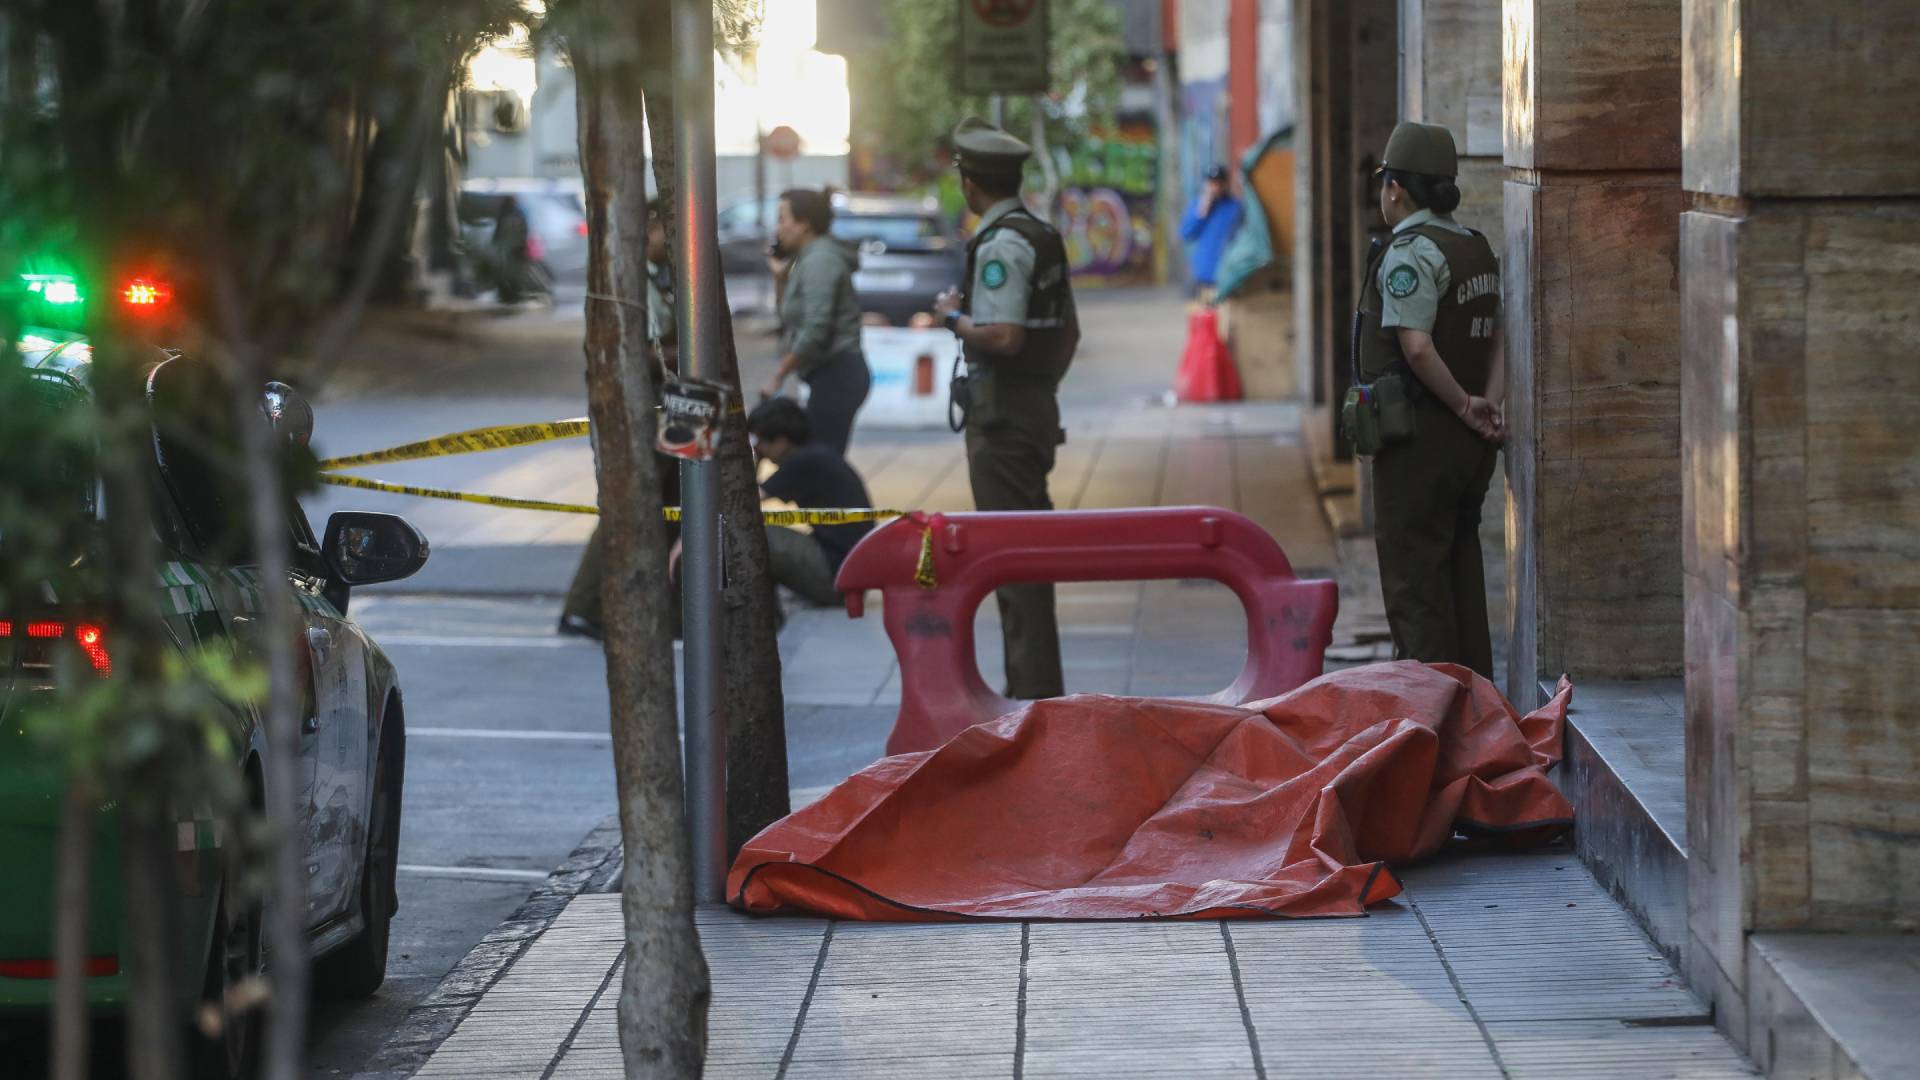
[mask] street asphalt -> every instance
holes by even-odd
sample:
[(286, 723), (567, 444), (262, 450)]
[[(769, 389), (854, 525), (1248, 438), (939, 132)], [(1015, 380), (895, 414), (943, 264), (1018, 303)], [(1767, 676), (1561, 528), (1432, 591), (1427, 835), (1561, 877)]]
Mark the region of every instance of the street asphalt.
[(399, 874), (400, 909), (393, 921), (387, 984), (372, 1000), (321, 1004), (313, 1016), (312, 1069), (316, 1076), (351, 1074), (420, 998), (487, 932), (504, 919), (591, 828), (614, 812), (603, 657), (594, 644), (552, 635), (555, 602), (544, 598), (462, 598), (399, 595), (369, 599), (355, 615), (393, 659), (401, 675), (409, 729)]
[[(407, 1014), (476, 943), (508, 916), (587, 833), (615, 813), (603, 652), (594, 642), (554, 634), (561, 598), (592, 520), (324, 489), (306, 501), (317, 528), (329, 511), (350, 507), (401, 511), (422, 528), (436, 548), (426, 571), (411, 581), (359, 591), (349, 612), (392, 657), (400, 674), (409, 730), (398, 893), (386, 986), (370, 1001), (320, 1004), (313, 1017), (310, 1072), (318, 1078), (352, 1074), (372, 1056)], [(482, 312), (373, 324), (317, 402), (316, 443), (325, 454), (353, 452), (487, 424), (566, 418), (585, 413), (579, 297), (563, 295), (553, 308), (504, 316)], [(893, 710), (795, 707), (788, 717), (793, 786), (829, 785), (878, 756)], [(507, 482), (525, 485), (509, 493), (593, 502), (591, 455), (583, 439), (521, 451)], [(450, 487), (499, 484), (503, 458), (482, 454), (361, 470), (377, 478)], [(751, 379), (770, 361), (771, 345), (745, 332), (741, 357)]]

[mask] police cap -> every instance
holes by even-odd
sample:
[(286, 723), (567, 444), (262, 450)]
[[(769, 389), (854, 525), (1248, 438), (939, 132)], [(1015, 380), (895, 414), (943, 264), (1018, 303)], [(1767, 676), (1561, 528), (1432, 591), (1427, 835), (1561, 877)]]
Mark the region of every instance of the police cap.
[(1031, 148), (1024, 142), (979, 117), (967, 117), (954, 129), (952, 140), (956, 160), (960, 170), (977, 175), (1002, 179), (1018, 179), (1025, 163), (1031, 154)]
[(1402, 121), (1395, 126), (1388, 141), (1380, 168), (1438, 177), (1453, 178), (1457, 177), (1457, 152), (1451, 131), (1445, 126)]

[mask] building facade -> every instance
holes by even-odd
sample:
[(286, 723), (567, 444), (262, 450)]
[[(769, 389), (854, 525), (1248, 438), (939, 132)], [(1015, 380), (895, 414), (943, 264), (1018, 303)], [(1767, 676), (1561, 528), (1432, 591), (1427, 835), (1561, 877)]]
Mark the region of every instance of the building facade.
[[(1498, 513), (1505, 523), (1506, 692), (1523, 708), (1537, 700), (1541, 681), (1570, 673), (1577, 690), (1568, 782), (1587, 797), (1578, 845), (1683, 967), (1719, 1024), (1774, 1075), (1835, 1076), (1860, 1067), (1794, 963), (1841, 985), (1850, 955), (1903, 957), (1910, 1001), (1920, 917), (1920, 688), (1905, 673), (1920, 644), (1920, 441), (1911, 434), (1920, 370), (1911, 360), (1920, 228), (1920, 9), (1899, 0), (1773, 5), (1683, 0), (1293, 0), (1292, 20), (1299, 106), (1296, 337), (1304, 390), (1327, 439), (1347, 380), (1346, 330), (1361, 259), (1379, 224), (1370, 174), (1392, 124), (1406, 118), (1448, 125), (1461, 152), (1462, 221), (1487, 231), (1503, 258), (1507, 441)], [(1611, 737), (1632, 770), (1605, 761)]]

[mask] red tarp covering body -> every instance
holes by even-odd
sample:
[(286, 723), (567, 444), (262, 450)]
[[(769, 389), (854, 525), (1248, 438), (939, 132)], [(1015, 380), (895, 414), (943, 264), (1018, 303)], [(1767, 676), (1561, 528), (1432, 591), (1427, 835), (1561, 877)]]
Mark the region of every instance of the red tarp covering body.
[(1570, 825), (1573, 811), (1545, 774), (1558, 760), (1570, 684), (1538, 711), (1520, 718), (1491, 684), (1460, 667), (1401, 662), (1337, 671), (1272, 701), (1239, 707), (1089, 695), (1033, 703), (1005, 717), (968, 728), (938, 749), (882, 759), (755, 837), (740, 853), (727, 882), (732, 904), (750, 912), (797, 910), (853, 920), (922, 921), (976, 917), (1033, 919), (1355, 915), (1401, 891), (1387, 864), (1430, 856), (1457, 830), (1510, 834), (1516, 844), (1543, 842)]

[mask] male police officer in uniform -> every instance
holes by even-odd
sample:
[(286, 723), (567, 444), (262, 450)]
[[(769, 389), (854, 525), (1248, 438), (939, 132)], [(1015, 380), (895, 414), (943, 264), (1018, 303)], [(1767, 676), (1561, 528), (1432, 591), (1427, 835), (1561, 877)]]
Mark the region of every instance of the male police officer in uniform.
[[(1019, 197), (1022, 169), (1031, 152), (1025, 143), (975, 117), (960, 123), (952, 138), (967, 205), (981, 218), (969, 250), (965, 292), (949, 290), (935, 306), (963, 345), (967, 376), (955, 396), (962, 399), (969, 474), (976, 508), (981, 511), (1052, 510), (1046, 481), (1063, 437), (1056, 394), (1079, 338), (1077, 314), (1069, 282), (1066, 252), (1058, 231), (1026, 210)], [(1004, 586), (996, 593), (1003, 626), (1008, 696), (1019, 700), (1053, 697), (1064, 693), (1053, 586), (1046, 584)]]
[(1385, 605), (1398, 659), (1458, 663), (1492, 678), (1492, 661), (1478, 525), (1503, 432), (1504, 358), (1500, 334), (1499, 263), (1485, 237), (1450, 217), (1459, 202), (1456, 149), (1447, 127), (1403, 122), (1394, 129), (1383, 157), (1380, 209), (1394, 236), (1367, 269), (1356, 331), (1357, 380), (1378, 392), (1382, 384), (1398, 380), (1411, 407), (1412, 433), (1378, 450), (1372, 468), (1376, 539)]

